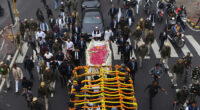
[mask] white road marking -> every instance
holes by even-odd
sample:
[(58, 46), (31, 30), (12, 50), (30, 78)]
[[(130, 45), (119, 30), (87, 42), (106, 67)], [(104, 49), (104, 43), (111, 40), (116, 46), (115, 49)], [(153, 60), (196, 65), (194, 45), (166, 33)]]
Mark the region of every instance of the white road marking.
[(194, 48), (200, 57), (200, 46), (197, 42), (193, 37), (192, 35), (185, 35), (185, 36)]
[(3, 48), (5, 43), (5, 39), (4, 39), (0, 49), (0, 52)]
[(173, 46), (169, 40), (167, 38), (167, 42), (171, 48), (171, 57), (178, 57), (178, 55), (175, 50)]
[(160, 52), (159, 51), (159, 47), (157, 41), (155, 40), (151, 46), (153, 50), (156, 57), (157, 58), (161, 58)]
[(23, 56), (19, 53), (17, 58), (16, 63), (23, 63), (25, 57), (28, 50), (28, 43), (26, 41), (25, 44), (24, 42), (21, 50), (23, 54)]
[(184, 54), (185, 57), (189, 51), (190, 52), (190, 56), (194, 56), (193, 55), (190, 51), (186, 45), (186, 43), (182, 49), (181, 47), (181, 49)]

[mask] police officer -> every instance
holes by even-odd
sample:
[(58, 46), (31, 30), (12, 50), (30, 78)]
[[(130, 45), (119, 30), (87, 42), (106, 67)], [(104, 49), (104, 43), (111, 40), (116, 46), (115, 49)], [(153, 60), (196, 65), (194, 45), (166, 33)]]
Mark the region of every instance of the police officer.
[(154, 41), (155, 37), (154, 36), (153, 30), (149, 30), (148, 34), (147, 35), (146, 37), (145, 35), (145, 44), (147, 45), (148, 49), (147, 55), (149, 56), (150, 54), (150, 49), (151, 45)]
[(44, 100), (45, 104), (45, 110), (48, 110), (48, 90), (49, 92), (47, 85), (46, 87), (45, 82), (41, 82), (40, 86), (38, 90), (38, 96)]
[(183, 77), (181, 76), (185, 73), (184, 72), (185, 67), (182, 59), (180, 59), (177, 61), (178, 62), (174, 64), (172, 68), (173, 78), (173, 84), (175, 84), (171, 87), (177, 86), (177, 81), (176, 83), (177, 78), (177, 75), (180, 75), (178, 77), (181, 78)]
[(165, 61), (165, 63), (168, 64), (168, 59), (170, 58), (171, 54), (171, 49), (168, 45), (167, 42), (163, 48), (162, 48), (160, 53), (161, 55), (160, 63), (161, 62), (162, 64), (164, 59)]
[(138, 46), (138, 42), (140, 41), (142, 33), (142, 31), (139, 25), (138, 27), (137, 25), (136, 30), (133, 34), (134, 36), (134, 49), (136, 50)]
[(152, 27), (152, 24), (149, 18), (147, 18), (144, 22), (145, 32), (145, 36), (147, 36), (147, 35), (150, 29), (151, 31)]
[(177, 107), (179, 104), (184, 105), (187, 101), (189, 97), (189, 92), (187, 88), (187, 86), (183, 86), (181, 90), (180, 88), (180, 90), (176, 92), (176, 96), (174, 101), (174, 105), (175, 103)]
[(192, 71), (191, 75), (192, 83), (199, 83), (200, 75), (200, 64), (199, 66), (194, 68)]
[(34, 97), (32, 100), (31, 106), (31, 110), (43, 110), (43, 105), (39, 102), (37, 97)]
[(146, 46), (144, 42), (138, 49), (137, 54), (138, 52), (139, 60), (139, 65), (141, 69), (142, 67), (142, 62), (144, 58), (147, 54), (148, 50), (147, 46)]
[(10, 70), (8, 65), (6, 65), (2, 60), (0, 63), (0, 80), (2, 77), (2, 83), (4, 79), (6, 82), (7, 89), (11, 88), (10, 87), (10, 83), (9, 74), (9, 70)]

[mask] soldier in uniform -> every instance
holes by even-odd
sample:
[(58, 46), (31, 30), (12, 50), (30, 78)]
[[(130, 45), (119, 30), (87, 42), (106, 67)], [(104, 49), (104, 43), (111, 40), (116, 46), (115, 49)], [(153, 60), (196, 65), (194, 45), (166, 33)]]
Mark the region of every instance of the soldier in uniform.
[(185, 67), (182, 59), (180, 59), (177, 61), (178, 62), (174, 64), (172, 68), (173, 78), (173, 86), (171, 87), (177, 86), (175, 87), (179, 86), (177, 84), (177, 74), (179, 78), (182, 78), (182, 76), (184, 73), (184, 71)]
[(138, 49), (137, 51), (139, 58), (139, 64), (140, 68), (142, 68), (142, 64), (144, 57), (147, 55), (148, 49), (147, 47), (144, 42)]
[(38, 26), (38, 24), (36, 23), (37, 22), (33, 20), (35, 19), (31, 18), (30, 21), (30, 33), (33, 38), (35, 38), (35, 34), (37, 30)]
[(184, 105), (186, 103), (189, 97), (189, 92), (187, 88), (187, 86), (183, 86), (182, 89), (176, 92), (176, 96), (174, 101), (174, 105), (175, 103), (177, 107), (178, 106), (181, 105), (179, 104)]
[(144, 22), (145, 32), (145, 36), (147, 36), (147, 35), (150, 29), (151, 31), (152, 27), (152, 24), (149, 18), (147, 18)]
[(46, 67), (45, 71), (44, 72), (44, 81), (49, 89), (50, 91), (51, 97), (53, 97), (55, 88), (56, 80), (56, 78), (52, 70), (49, 69), (51, 68)]
[(150, 54), (150, 49), (151, 45), (154, 41), (155, 37), (154, 39), (154, 35), (153, 30), (150, 30), (147, 35), (146, 37), (145, 35), (145, 44), (147, 45), (148, 49), (147, 55), (149, 56)]
[(0, 80), (1, 78), (3, 82), (4, 79), (6, 82), (7, 89), (11, 88), (10, 87), (10, 83), (9, 74), (9, 70), (10, 70), (8, 65), (6, 65), (2, 60), (0, 63)]
[(138, 46), (138, 42), (140, 41), (142, 33), (142, 31), (139, 25), (137, 28), (136, 26), (136, 31), (133, 33), (134, 37), (134, 49), (136, 50)]
[(47, 86), (46, 87), (45, 82), (41, 82), (40, 86), (38, 90), (38, 96), (44, 100), (45, 104), (45, 110), (48, 110), (48, 98), (49, 90)]
[(167, 42), (163, 48), (162, 47), (161, 53), (160, 51), (161, 57), (160, 61), (162, 64), (164, 59), (165, 61), (165, 63), (168, 64), (168, 60), (170, 57), (171, 53), (171, 49), (168, 45)]

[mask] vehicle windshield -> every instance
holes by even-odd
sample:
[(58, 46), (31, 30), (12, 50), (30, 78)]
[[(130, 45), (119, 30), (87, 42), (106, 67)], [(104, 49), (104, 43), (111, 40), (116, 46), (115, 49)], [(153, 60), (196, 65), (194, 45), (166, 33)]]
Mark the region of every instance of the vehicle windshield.
[(83, 20), (83, 23), (102, 23), (101, 18), (99, 15), (90, 16), (92, 15), (88, 16), (86, 15)]

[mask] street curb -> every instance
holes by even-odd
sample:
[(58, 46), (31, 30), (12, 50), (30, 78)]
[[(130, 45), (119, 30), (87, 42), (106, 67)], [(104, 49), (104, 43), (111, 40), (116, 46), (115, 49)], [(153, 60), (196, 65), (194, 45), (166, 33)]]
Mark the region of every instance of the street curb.
[[(15, 62), (17, 57), (19, 53), (19, 48), (18, 48), (15, 53), (9, 66), (10, 69), (13, 67), (14, 63)], [(5, 80), (2, 80), (1, 84), (0, 85), (0, 92), (1, 92), (5, 82)], [(9, 71), (9, 73), (10, 73), (10, 72)]]
[(192, 22), (191, 21), (188, 17), (187, 22), (187, 26), (192, 30), (198, 32), (200, 32), (200, 26), (197, 26), (196, 23)]

